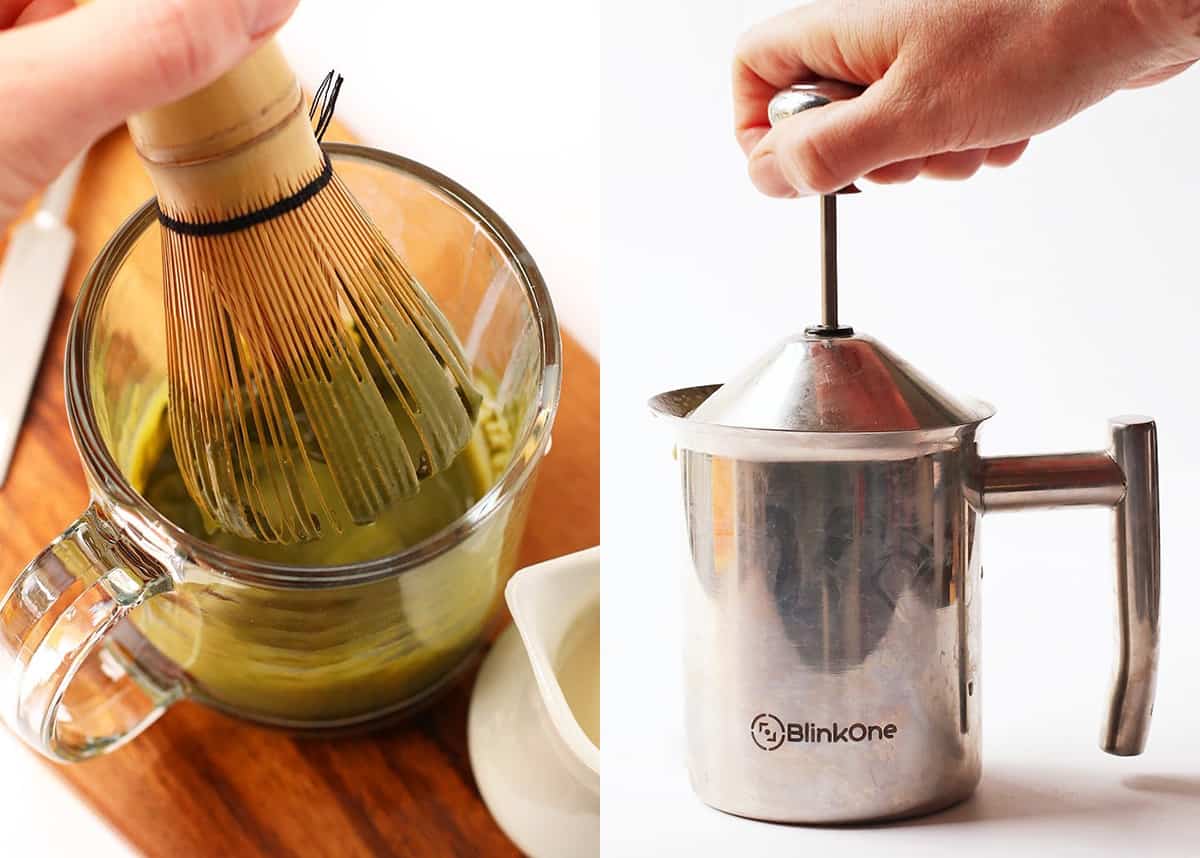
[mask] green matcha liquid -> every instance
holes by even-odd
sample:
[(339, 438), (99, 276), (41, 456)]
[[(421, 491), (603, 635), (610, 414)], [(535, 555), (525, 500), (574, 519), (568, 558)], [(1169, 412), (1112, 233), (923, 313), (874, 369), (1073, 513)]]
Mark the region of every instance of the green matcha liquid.
[[(341, 521), (341, 533), (332, 532), (312, 542), (288, 545), (274, 544), (239, 537), (212, 526), (188, 493), (164, 427), (149, 434), (165, 447), (145, 476), (144, 498), (159, 512), (192, 535), (238, 556), (297, 566), (330, 566), (360, 563), (395, 554), (418, 543), (457, 520), (487, 492), (509, 459), (512, 441), (506, 422), (492, 408), (484, 406), (476, 431), (468, 445), (449, 468), (423, 481), (418, 492), (387, 509), (374, 523), (362, 525)], [(327, 469), (318, 463), (316, 473), (324, 491), (336, 491)]]
[[(503, 504), (456, 544), (417, 566), (372, 581), (319, 588), (246, 583), (217, 571), (193, 566), (171, 593), (148, 601), (131, 616), (134, 623), (159, 652), (187, 671), (190, 695), (244, 717), (297, 727), (345, 725), (415, 705), (467, 662), (486, 635), (502, 601), (503, 587), (512, 571), (526, 503)], [(449, 469), (424, 481), (416, 495), (399, 503), (370, 525), (348, 527), (302, 545), (279, 545), (254, 542), (211, 528), (187, 493), (169, 444), (163, 403), (156, 414), (147, 414), (125, 471), (132, 483), (159, 512), (199, 539), (241, 556), (301, 567), (353, 564), (393, 555), (420, 542), (460, 518), (493, 484), (511, 460), (513, 442), (506, 419), (485, 404), (471, 442)]]

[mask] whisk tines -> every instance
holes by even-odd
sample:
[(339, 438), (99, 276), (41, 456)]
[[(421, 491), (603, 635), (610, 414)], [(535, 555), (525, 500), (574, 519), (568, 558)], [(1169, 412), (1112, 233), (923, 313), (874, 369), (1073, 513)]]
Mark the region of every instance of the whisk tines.
[[(453, 328), (349, 191), (315, 141), (329, 125), (342, 79), (331, 72), (318, 91), (308, 118), (316, 117), (315, 132), (298, 106), (265, 138), (248, 148), (159, 174), (167, 329), (170, 428), (177, 461), (190, 494), (215, 524), (237, 535), (273, 542), (297, 542), (372, 521), (390, 504), (417, 491), (421, 480), (449, 466), (470, 440), (481, 399)], [(265, 178), (248, 170), (265, 164), (273, 169)], [(176, 191), (164, 201), (162, 189)]]

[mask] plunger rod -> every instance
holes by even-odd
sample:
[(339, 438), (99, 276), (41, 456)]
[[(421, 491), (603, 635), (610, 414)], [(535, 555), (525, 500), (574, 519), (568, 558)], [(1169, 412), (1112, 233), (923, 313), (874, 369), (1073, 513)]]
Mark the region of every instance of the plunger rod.
[(822, 246), (821, 251), (822, 291), (822, 326), (828, 329), (838, 328), (838, 300), (837, 289), (838, 285), (837, 262), (837, 211), (836, 196), (830, 194), (821, 196), (821, 216), (820, 221)]

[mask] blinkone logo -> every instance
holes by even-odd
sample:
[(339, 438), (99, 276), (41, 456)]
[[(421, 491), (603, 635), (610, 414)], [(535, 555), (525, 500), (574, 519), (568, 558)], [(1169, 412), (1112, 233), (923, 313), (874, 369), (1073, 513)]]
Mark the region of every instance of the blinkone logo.
[(772, 713), (761, 713), (752, 720), (750, 727), (751, 736), (756, 746), (765, 751), (774, 751), (785, 743), (838, 744), (844, 743), (851, 744), (894, 739), (898, 732), (897, 725), (890, 723), (883, 725), (858, 722), (845, 725), (833, 722), (828, 726), (818, 726), (810, 722), (784, 722)]

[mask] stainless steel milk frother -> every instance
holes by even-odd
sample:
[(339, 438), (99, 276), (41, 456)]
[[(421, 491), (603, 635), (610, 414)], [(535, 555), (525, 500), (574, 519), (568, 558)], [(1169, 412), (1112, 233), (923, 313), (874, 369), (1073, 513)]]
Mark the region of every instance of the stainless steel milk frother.
[[(950, 396), (878, 342), (838, 323), (836, 308), (835, 202), (823, 197), (824, 310), (822, 324), (784, 340), (726, 385), (680, 389), (654, 397), (650, 407), (676, 431), (692, 565), (685, 577), (685, 684), (689, 771), (698, 796), (714, 807), (743, 816), (789, 822), (828, 823), (887, 819), (932, 812), (968, 797), (980, 779), (980, 513), (1009, 509), (1089, 505), (1114, 509), (1117, 655), (1100, 746), (1110, 754), (1135, 755), (1144, 748), (1152, 707), (1158, 649), (1159, 547), (1156, 429), (1148, 417), (1121, 417), (1110, 422), (1110, 448), (1092, 453), (986, 458), (977, 453), (978, 428), (995, 411), (987, 404)], [(811, 84), (797, 87), (773, 102), (773, 119), (847, 95), (846, 90)]]

